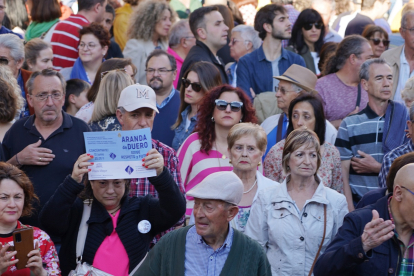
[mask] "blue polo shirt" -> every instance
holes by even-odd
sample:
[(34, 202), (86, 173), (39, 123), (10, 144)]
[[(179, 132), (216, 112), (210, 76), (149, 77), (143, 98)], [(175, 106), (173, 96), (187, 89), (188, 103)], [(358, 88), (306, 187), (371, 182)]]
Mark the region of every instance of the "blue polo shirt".
[(1, 26), (0, 31), (0, 35), (3, 34), (8, 34), (10, 33), (16, 35), (21, 39), (23, 39), (23, 37), (19, 34), (12, 31), (3, 26)]
[(34, 124), (35, 115), (23, 118), (14, 123), (5, 135), (2, 146), (4, 153), (5, 160), (8, 160), (27, 146), (41, 140), (42, 142), (40, 147), (51, 149), (55, 156), (54, 160), (45, 166), (29, 165), (25, 165), (21, 167), (33, 183), (35, 192), (41, 203), (34, 206), (36, 210), (31, 217), (19, 219), (22, 223), (34, 226), (39, 227), (38, 216), (40, 210), (53, 194), (57, 188), (63, 181), (67, 175), (72, 173), (74, 164), (80, 155), (86, 152), (83, 133), (91, 131), (87, 124), (81, 120), (71, 116), (62, 111), (63, 117), (62, 125), (46, 139), (41, 136)]

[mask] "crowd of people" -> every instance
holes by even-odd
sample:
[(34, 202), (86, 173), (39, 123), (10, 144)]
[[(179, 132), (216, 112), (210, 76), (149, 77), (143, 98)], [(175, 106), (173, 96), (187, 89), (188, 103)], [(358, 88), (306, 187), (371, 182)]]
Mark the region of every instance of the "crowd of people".
[[(305, 275), (414, 275), (414, 1), (386, 0), (230, 0), (0, 0), (0, 276), (78, 275), (86, 267), (88, 275), (138, 276), (157, 275), (244, 275), (248, 276)], [(127, 131), (149, 129), (151, 134), (150, 150), (142, 160), (143, 170), (154, 170), (154, 176), (145, 178), (93, 180), (87, 176), (94, 164), (94, 155), (86, 152), (84, 132)], [(33, 246), (22, 266), (12, 233), (29, 227), (33, 229)]]

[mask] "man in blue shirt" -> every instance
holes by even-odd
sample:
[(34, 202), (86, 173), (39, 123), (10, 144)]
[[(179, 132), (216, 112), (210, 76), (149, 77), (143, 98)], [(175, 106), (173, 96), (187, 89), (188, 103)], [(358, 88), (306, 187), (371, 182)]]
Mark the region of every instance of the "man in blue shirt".
[(265, 252), (257, 242), (249, 238), (239, 231), (232, 228), (229, 223), (239, 212), (238, 204), (243, 196), (243, 185), (239, 177), (232, 172), (216, 172), (208, 176), (186, 194), (195, 198), (194, 210), (195, 224), (179, 229), (168, 234), (156, 244), (134, 276), (142, 275), (151, 276), (156, 276), (170, 275), (172, 270), (174, 275), (196, 275), (217, 276), (221, 275), (232, 276), (250, 276), (254, 275), (271, 276), (271, 270)]
[(179, 92), (174, 88), (173, 83), (177, 74), (177, 70), (176, 61), (174, 57), (163, 50), (157, 49), (152, 52), (148, 57), (146, 63), (146, 80), (148, 84), (154, 91), (156, 95), (157, 108), (159, 112), (155, 117), (152, 132), (152, 137), (171, 147), (175, 132), (170, 127), (176, 122), (180, 105), (180, 97)]
[(280, 82), (272, 77), (281, 75), (293, 64), (297, 64), (305, 67), (305, 63), (302, 57), (297, 54), (285, 50), (282, 46), (282, 40), (290, 39), (291, 35), (291, 24), (286, 10), (283, 6), (275, 4), (269, 4), (260, 9), (256, 14), (254, 26), (259, 33), (259, 37), (263, 40), (263, 45), (258, 49), (242, 57), (239, 61), (237, 69), (237, 86), (243, 89), (247, 95), (253, 99), (255, 94), (265, 92), (274, 91), (274, 87)]
[[(32, 182), (36, 193), (40, 201), (34, 206), (36, 211), (31, 217), (21, 218), (22, 223), (39, 227), (38, 215), (42, 207), (49, 199), (66, 176), (71, 173), (75, 162), (81, 154), (85, 153), (85, 148), (83, 132), (91, 131), (89, 127), (81, 120), (66, 114), (62, 109), (65, 99), (65, 80), (60, 73), (51, 69), (34, 72), (28, 80), (28, 101), (34, 109), (34, 115), (17, 120), (4, 136), (2, 147), (5, 159), (9, 163), (19, 167), (25, 172)], [(55, 237), (51, 237), (55, 243), (59, 242)]]

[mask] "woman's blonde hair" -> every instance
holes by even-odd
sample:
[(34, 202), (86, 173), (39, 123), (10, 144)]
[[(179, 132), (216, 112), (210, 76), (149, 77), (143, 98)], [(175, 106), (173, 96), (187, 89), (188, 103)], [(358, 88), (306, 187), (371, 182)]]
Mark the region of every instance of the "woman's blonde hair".
[(125, 72), (121, 70), (113, 70), (108, 73), (104, 76), (102, 80), (99, 88), (99, 92), (94, 103), (94, 108), (93, 113), (91, 118), (91, 122), (96, 122), (102, 120), (104, 117), (116, 114), (116, 111), (120, 95), (123, 89), (129, 86), (135, 84), (131, 77)]
[(228, 149), (230, 150), (233, 146), (237, 140), (238, 140), (244, 136), (251, 136), (255, 138), (257, 148), (264, 153), (266, 149), (267, 145), (267, 137), (266, 133), (262, 127), (260, 125), (248, 122), (246, 123), (239, 123), (233, 126), (230, 130), (227, 137)]
[(288, 164), (292, 153), (301, 147), (305, 145), (309, 148), (314, 147), (317, 153), (317, 167), (315, 173), (315, 177), (321, 164), (320, 144), (319, 139), (317, 135), (314, 131), (307, 129), (296, 129), (291, 132), (286, 139), (282, 155), (282, 166), (285, 174), (290, 174), (290, 169)]
[(403, 100), (414, 100), (414, 77), (410, 77), (412, 78), (409, 78), (405, 84), (405, 85), (402, 91), (401, 92), (401, 96)]
[[(129, 39), (136, 39), (151, 40), (154, 32), (156, 24), (162, 19), (162, 13), (166, 10), (170, 11), (171, 17), (171, 22), (174, 23), (177, 16), (175, 12), (167, 2), (156, 0), (151, 0), (139, 4), (139, 9), (132, 16), (129, 23), (127, 34)], [(160, 40), (168, 41), (168, 35), (164, 37), (161, 37)]]
[(7, 82), (12, 86), (13, 90), (16, 95), (17, 99), (17, 109), (19, 110), (23, 108), (25, 101), (25, 100), (21, 95), (21, 89), (17, 82), (17, 81), (10, 69), (6, 66), (0, 66), (0, 78), (1, 78)]

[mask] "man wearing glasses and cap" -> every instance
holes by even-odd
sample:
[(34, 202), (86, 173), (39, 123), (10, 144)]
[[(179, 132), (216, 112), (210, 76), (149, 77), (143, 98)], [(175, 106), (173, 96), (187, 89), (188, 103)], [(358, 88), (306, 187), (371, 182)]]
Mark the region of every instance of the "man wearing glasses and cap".
[[(277, 105), (284, 113), (268, 117), (261, 125), (266, 132), (268, 141), (266, 151), (264, 156), (265, 158), (270, 149), (277, 143), (285, 138), (289, 122), (288, 121), (288, 111), (290, 102), (298, 96), (299, 96), (300, 92), (317, 94), (315, 87), (317, 79), (316, 75), (310, 70), (304, 67), (294, 64), (292, 64), (283, 75), (274, 77), (275, 79), (279, 80), (279, 84), (275, 88), (277, 101)], [(337, 132), (334, 126), (326, 120), (326, 125), (325, 140), (333, 145), (335, 142)]]
[[(134, 130), (148, 128), (153, 129), (154, 121), (156, 114), (160, 112), (157, 107), (156, 95), (153, 89), (145, 85), (135, 84), (127, 87), (122, 91), (118, 103), (118, 108), (116, 114), (118, 120), (123, 130)], [(172, 148), (157, 140), (152, 139), (152, 151), (160, 153), (163, 157), (164, 161), (164, 165), (170, 172), (183, 195), (185, 194), (180, 174), (178, 158)], [(130, 196), (144, 196), (148, 194), (158, 198), (158, 194), (154, 187), (147, 178), (142, 178), (138, 179), (131, 179), (130, 192)], [(167, 232), (174, 230), (174, 227), (155, 237), (153, 242), (154, 244)], [(177, 222), (176, 226), (183, 225), (185, 217), (184, 216)]]
[(376, 203), (349, 213), (345, 216), (343, 225), (325, 251), (319, 258), (314, 269), (314, 274), (319, 276), (338, 275), (412, 275), (414, 268), (414, 215), (413, 211), (414, 207), (414, 164), (410, 163), (404, 166), (397, 172), (394, 182), (393, 192), (379, 199)]
[(188, 226), (168, 234), (151, 250), (143, 263), (134, 276), (142, 275), (151, 276), (175, 275), (179, 276), (193, 275), (260, 276), (271, 276), (270, 264), (267, 259), (266, 254), (259, 244), (242, 233), (232, 228), (229, 223), (238, 213), (238, 205), (243, 193), (243, 185), (239, 177), (232, 172), (216, 172), (208, 176), (186, 194), (195, 198), (194, 211), (195, 225)]

